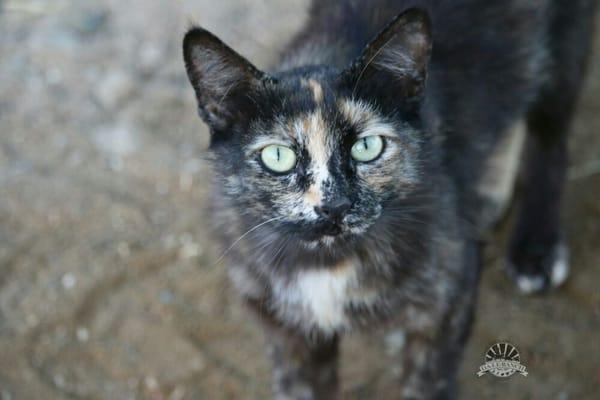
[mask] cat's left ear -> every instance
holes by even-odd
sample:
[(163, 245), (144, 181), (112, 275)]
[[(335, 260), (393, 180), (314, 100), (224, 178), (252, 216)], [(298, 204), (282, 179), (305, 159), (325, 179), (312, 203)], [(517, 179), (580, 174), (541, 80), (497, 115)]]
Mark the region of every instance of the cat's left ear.
[(200, 116), (211, 128), (212, 132), (216, 134), (227, 130), (232, 124), (249, 117), (252, 112), (253, 103), (251, 99), (252, 93), (260, 86), (262, 81), (267, 78), (265, 74), (211, 33), (201, 28), (193, 28), (185, 35), (183, 43), (183, 54), (188, 76), (196, 94)]
[(426, 79), (427, 67), (431, 51), (432, 39), (430, 18), (427, 12), (416, 8), (407, 10), (396, 17), (366, 46), (361, 55), (342, 75), (343, 79), (356, 89), (363, 88), (367, 90), (379, 89), (396, 91), (395, 96), (401, 95), (405, 98), (418, 98), (422, 93)]

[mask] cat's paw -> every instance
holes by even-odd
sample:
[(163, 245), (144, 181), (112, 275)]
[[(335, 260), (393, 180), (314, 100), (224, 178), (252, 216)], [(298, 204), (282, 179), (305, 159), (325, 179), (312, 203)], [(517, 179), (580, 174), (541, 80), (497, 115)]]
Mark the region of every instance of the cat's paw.
[(569, 274), (569, 263), (568, 248), (564, 242), (562, 240), (553, 246), (537, 246), (533, 245), (513, 250), (509, 256), (507, 264), (507, 269), (510, 276), (515, 282), (522, 293), (529, 294), (543, 292), (559, 286), (565, 282)]

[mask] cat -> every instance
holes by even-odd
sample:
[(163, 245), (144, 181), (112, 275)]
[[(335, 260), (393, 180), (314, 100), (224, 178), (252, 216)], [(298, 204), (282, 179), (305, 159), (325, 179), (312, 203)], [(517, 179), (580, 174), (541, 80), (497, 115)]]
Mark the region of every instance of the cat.
[(519, 214), (508, 254), (509, 272), (523, 292), (538, 292), (561, 284), (567, 277), (568, 253), (559, 215), (566, 164), (566, 136), (581, 83), (590, 37), (594, 4), (589, 1), (519, 0), (313, 1), (307, 23), (284, 50), (279, 64), (269, 73), (261, 71), (211, 33), (195, 26), (184, 37), (183, 50), (186, 71), (197, 98), (199, 115), (210, 128), (210, 149), (216, 182), (213, 192), (214, 229), (224, 248), (231, 281), (265, 326), (274, 370), (274, 394), (277, 399), (339, 399), (338, 346), (343, 333), (353, 330), (401, 329), (405, 336), (398, 391), (389, 397), (405, 399), (447, 399), (456, 397), (456, 373), (472, 321), (480, 271), (483, 234), (501, 217), (512, 195), (520, 151), (524, 151), (523, 190)]

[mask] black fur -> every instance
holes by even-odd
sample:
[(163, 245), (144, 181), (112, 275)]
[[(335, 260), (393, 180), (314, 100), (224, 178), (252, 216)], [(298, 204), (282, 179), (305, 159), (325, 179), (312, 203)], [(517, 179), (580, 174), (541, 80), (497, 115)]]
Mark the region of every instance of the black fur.
[[(330, 399), (338, 397), (336, 359), (339, 336), (348, 329), (401, 327), (407, 335), (398, 399), (449, 399), (455, 395), (455, 374), (471, 324), (480, 269), (480, 234), (489, 223), (489, 208), (498, 208), (497, 200), (480, 189), (489, 172), (489, 160), (519, 121), (528, 122), (524, 199), (509, 257), (515, 278), (541, 277), (548, 288), (563, 240), (559, 216), (560, 195), (566, 163), (566, 134), (579, 88), (590, 35), (593, 1), (579, 0), (567, 3), (556, 0), (476, 0), (350, 1), (322, 0), (313, 2), (308, 22), (283, 53), (280, 65), (270, 73), (262, 72), (201, 27), (189, 31), (184, 41), (184, 56), (189, 77), (196, 92), (200, 114), (211, 128), (211, 148), (215, 163), (215, 230), (223, 242), (234, 284), (266, 323), (273, 345), (271, 353), (275, 368), (275, 394), (280, 399)], [(273, 173), (260, 159), (261, 146), (283, 142), (297, 157), (291, 172)], [(353, 160), (350, 150), (362, 133), (379, 130), (384, 146), (380, 156), (367, 164)], [(334, 220), (322, 209), (343, 202), (345, 207)]]

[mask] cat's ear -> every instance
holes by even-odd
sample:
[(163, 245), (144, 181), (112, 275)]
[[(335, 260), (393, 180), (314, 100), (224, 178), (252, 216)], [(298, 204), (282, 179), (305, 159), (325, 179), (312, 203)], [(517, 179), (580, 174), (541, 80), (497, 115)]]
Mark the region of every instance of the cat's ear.
[(430, 18), (427, 12), (416, 8), (411, 8), (398, 15), (366, 46), (361, 55), (343, 74), (343, 78), (356, 88), (361, 87), (400, 90), (403, 96), (409, 98), (419, 97), (422, 92), (426, 78), (427, 66), (431, 51), (432, 39)]
[(213, 133), (226, 130), (233, 124), (248, 117), (252, 112), (252, 94), (259, 86), (266, 75), (211, 33), (201, 28), (192, 28), (185, 36), (183, 42), (183, 52), (187, 73), (196, 95), (199, 113), (202, 119), (210, 126)]

